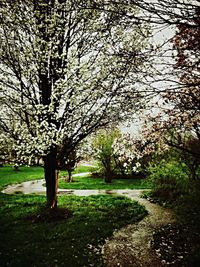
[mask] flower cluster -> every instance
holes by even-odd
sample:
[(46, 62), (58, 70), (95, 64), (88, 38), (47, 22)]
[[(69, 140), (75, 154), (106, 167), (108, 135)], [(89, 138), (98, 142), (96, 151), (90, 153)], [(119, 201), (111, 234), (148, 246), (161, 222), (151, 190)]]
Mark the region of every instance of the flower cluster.
[(156, 144), (152, 138), (152, 140), (144, 139), (144, 136), (143, 136), (136, 138), (133, 137), (129, 134), (124, 134), (118, 138), (115, 139), (113, 144), (114, 156), (117, 161), (118, 161), (118, 164), (124, 167), (127, 173), (134, 172), (138, 172), (141, 170), (142, 164), (144, 157), (148, 156), (156, 150)]
[[(139, 11), (134, 6), (118, 3), (113, 4), (109, 2), (105, 10), (103, 1), (98, 1), (97, 7), (90, 1), (77, 5), (72, 1), (54, 1), (50, 4), (45, 4), (42, 0), (34, 3), (2, 0), (1, 44), (0, 51), (1, 62), (0, 67), (0, 85), (5, 89), (1, 91), (5, 103), (4, 108), (8, 109), (7, 116), (0, 114), (0, 120), (6, 124), (6, 129), (11, 136), (14, 131), (14, 148), (19, 158), (36, 156), (42, 157), (48, 154), (53, 148), (62, 146), (67, 139), (69, 150), (75, 149), (83, 139), (93, 132), (113, 122), (120, 121), (132, 115), (135, 110), (140, 108), (142, 93), (139, 84), (141, 73), (141, 69), (145, 69), (147, 38), (150, 34), (149, 24), (137, 25), (131, 16), (124, 17), (124, 12), (135, 14)], [(14, 120), (12, 127), (7, 122), (12, 116)]]

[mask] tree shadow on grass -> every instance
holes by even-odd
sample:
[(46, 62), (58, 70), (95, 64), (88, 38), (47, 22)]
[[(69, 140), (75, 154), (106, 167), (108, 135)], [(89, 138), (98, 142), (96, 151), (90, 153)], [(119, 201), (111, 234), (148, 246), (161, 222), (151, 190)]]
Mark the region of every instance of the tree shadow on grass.
[(44, 205), (42, 205), (35, 214), (30, 214), (24, 218), (24, 220), (33, 223), (53, 223), (57, 222), (71, 218), (73, 213), (69, 210), (65, 208), (56, 208), (52, 209), (48, 208)]

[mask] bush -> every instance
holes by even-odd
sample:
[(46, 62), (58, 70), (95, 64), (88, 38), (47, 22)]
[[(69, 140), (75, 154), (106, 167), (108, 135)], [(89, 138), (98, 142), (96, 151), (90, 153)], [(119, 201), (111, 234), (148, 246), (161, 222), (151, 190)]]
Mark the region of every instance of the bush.
[(175, 161), (171, 161), (167, 162), (163, 159), (159, 164), (155, 165), (151, 165), (148, 169), (149, 175), (149, 181), (151, 182), (152, 186), (152, 192), (153, 196), (161, 200), (161, 201), (171, 203), (175, 201), (182, 196), (188, 192), (189, 184), (189, 180), (186, 169), (187, 169), (186, 165)]

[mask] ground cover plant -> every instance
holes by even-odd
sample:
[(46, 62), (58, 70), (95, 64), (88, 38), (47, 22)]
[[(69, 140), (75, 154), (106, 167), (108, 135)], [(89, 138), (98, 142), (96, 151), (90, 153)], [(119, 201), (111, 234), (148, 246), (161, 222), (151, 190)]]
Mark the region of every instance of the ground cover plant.
[(170, 224), (166, 226), (156, 230), (152, 240), (152, 246), (155, 250), (157, 255), (162, 258), (162, 260), (170, 266), (175, 267), (195, 267), (200, 266), (200, 228), (199, 224), (200, 216), (200, 208), (199, 210), (200, 201), (199, 196), (194, 197), (188, 196), (175, 206), (173, 208), (177, 217), (177, 224)]
[(169, 224), (157, 230), (153, 237), (152, 243), (152, 247), (155, 249), (157, 256), (162, 258), (163, 263), (167, 263), (168, 266), (179, 267), (195, 267), (199, 266), (199, 259), (200, 239), (200, 235), (192, 231), (189, 227), (189, 225)]
[(145, 208), (124, 197), (106, 196), (101, 195), (97, 196), (84, 197), (66, 196), (59, 197), (59, 207), (69, 209), (71, 214), (68, 218), (51, 222), (43, 220), (42, 221), (33, 219), (40, 213), (45, 198), (42, 196), (30, 196), (18, 195), (6, 196), (0, 193), (0, 211), (1, 213), (0, 222), (1, 242), (0, 265), (17, 267), (28, 266), (63, 266), (74, 267), (95, 266), (103, 266), (100, 251), (101, 246), (106, 238), (112, 235), (113, 231), (122, 227), (130, 223), (133, 223), (143, 218), (146, 214)]

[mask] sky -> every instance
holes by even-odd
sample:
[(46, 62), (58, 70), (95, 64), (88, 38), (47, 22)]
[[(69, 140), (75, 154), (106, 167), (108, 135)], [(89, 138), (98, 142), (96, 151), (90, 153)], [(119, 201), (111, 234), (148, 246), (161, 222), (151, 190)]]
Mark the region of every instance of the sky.
[[(164, 67), (163, 66), (162, 62), (166, 63), (167, 61), (169, 62), (172, 60), (171, 55), (172, 57), (172, 53), (170, 50), (171, 43), (169, 43), (169, 42), (165, 44), (165, 42), (169, 40), (174, 36), (175, 32), (175, 28), (169, 27), (161, 28), (159, 25), (160, 29), (156, 26), (154, 30), (153, 31), (150, 41), (154, 46), (154, 47), (157, 46), (161, 47), (161, 52), (160, 50), (159, 54), (163, 54), (163, 50), (168, 52), (165, 52), (162, 58), (158, 56), (155, 59), (157, 63), (156, 65), (158, 69), (162, 69)], [(128, 133), (134, 136), (139, 136), (141, 131), (144, 126), (144, 121), (143, 116), (144, 118), (144, 112), (139, 118), (137, 115), (137, 119), (132, 122), (125, 122), (119, 126), (122, 133)], [(154, 87), (159, 89), (164, 88), (165, 88), (169, 85), (164, 81), (154, 82), (153, 85)], [(158, 108), (151, 108), (153, 109), (147, 111), (147, 113), (149, 113), (152, 115), (159, 111)], [(152, 100), (152, 103), (159, 100), (157, 97), (156, 99)]]

